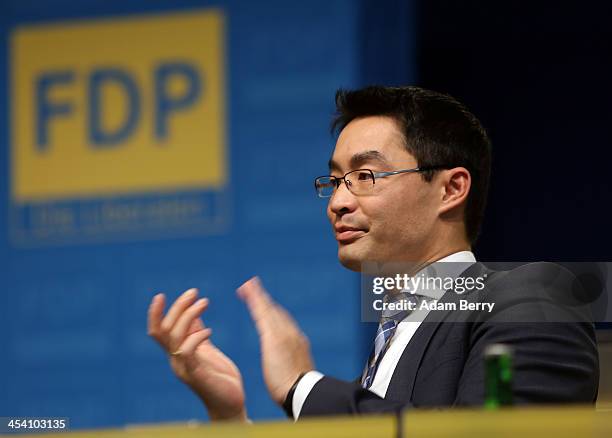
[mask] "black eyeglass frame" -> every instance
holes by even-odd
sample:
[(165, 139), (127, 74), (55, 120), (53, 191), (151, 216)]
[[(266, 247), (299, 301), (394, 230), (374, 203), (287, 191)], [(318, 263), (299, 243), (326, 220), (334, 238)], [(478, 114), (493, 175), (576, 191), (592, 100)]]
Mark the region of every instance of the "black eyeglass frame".
[[(323, 198), (330, 198), (340, 186), (340, 182), (343, 180), (350, 192), (350, 184), (347, 184), (346, 177), (348, 175), (355, 172), (362, 172), (366, 171), (370, 173), (372, 177), (372, 185), (374, 185), (377, 178), (384, 178), (386, 177), (404, 173), (409, 173), (429, 171), (434, 170), (449, 169), (453, 167), (446, 165), (435, 165), (431, 166), (426, 166), (409, 169), (404, 169), (392, 171), (375, 172), (370, 169), (359, 169), (351, 170), (341, 177), (337, 177), (330, 175), (324, 175), (315, 178), (314, 184), (318, 197)], [(336, 183), (336, 187), (330, 195), (326, 196), (322, 196), (316, 183), (322, 178), (330, 178)]]

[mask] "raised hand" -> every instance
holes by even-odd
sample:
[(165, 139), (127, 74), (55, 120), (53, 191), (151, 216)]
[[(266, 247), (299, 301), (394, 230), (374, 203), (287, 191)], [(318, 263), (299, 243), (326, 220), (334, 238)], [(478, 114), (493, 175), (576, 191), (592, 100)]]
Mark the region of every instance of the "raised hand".
[(302, 332), (294, 320), (285, 309), (273, 301), (264, 289), (258, 278), (254, 277), (242, 285), (237, 291), (238, 295), (245, 301), (258, 332), (260, 340), (264, 380), (271, 396), (276, 403), (282, 405), (292, 385), (301, 374), (315, 368), (311, 357), (308, 339)]
[(148, 317), (148, 332), (169, 355), (170, 364), (175, 374), (197, 394), (204, 403), (212, 420), (230, 420), (247, 421), (244, 389), (240, 372), (234, 363), (210, 341), (211, 329), (205, 327), (200, 318), (208, 306), (208, 299), (202, 298), (196, 301), (198, 293), (197, 289), (189, 289), (176, 300), (164, 317), (165, 298), (163, 294), (156, 295), (149, 306)]

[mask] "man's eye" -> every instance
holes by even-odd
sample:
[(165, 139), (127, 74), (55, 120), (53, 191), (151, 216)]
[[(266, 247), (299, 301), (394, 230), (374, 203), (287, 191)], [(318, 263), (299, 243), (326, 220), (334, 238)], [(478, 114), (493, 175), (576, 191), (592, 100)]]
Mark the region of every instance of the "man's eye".
[(361, 181), (371, 181), (372, 179), (372, 174), (369, 172), (359, 172), (358, 175), (358, 180)]

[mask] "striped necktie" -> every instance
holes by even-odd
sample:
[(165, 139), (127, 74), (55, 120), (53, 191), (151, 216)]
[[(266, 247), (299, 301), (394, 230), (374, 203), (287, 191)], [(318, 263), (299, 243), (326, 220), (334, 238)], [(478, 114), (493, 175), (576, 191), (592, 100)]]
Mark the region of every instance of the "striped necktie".
[[(362, 387), (367, 389), (372, 385), (375, 374), (381, 361), (400, 322), (412, 312), (411, 310), (396, 310), (390, 311), (385, 309), (382, 313), (380, 323), (374, 341), (374, 345), (363, 373), (361, 383)], [(414, 303), (414, 309), (418, 309), (421, 302), (428, 298), (422, 295), (401, 292), (390, 298), (385, 296), (383, 302), (398, 302), (403, 300)]]

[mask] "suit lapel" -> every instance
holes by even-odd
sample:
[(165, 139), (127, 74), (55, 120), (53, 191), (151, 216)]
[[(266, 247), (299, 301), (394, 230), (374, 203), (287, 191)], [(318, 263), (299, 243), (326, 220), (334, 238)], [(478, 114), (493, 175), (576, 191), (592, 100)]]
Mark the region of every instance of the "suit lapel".
[[(417, 373), (421, 365), (424, 354), (432, 338), (444, 320), (446, 320), (452, 310), (439, 310), (441, 311), (430, 312), (418, 328), (404, 350), (391, 378), (385, 398), (405, 402), (412, 401), (412, 396)], [(475, 301), (478, 297), (478, 293), (471, 293), (463, 295), (449, 291), (438, 301), (442, 303), (457, 302), (461, 299), (471, 301)], [(475, 263), (463, 272), (459, 277), (478, 277), (484, 274), (492, 272), (481, 263)]]

